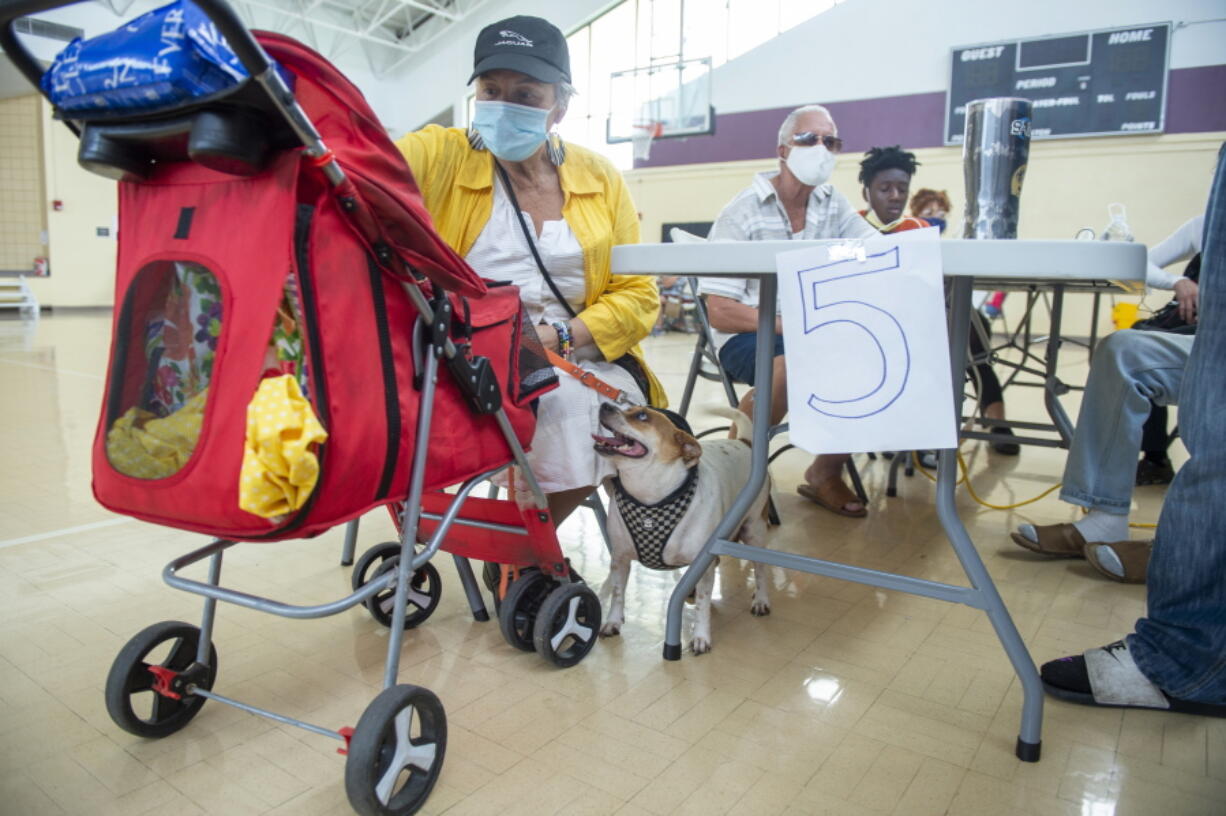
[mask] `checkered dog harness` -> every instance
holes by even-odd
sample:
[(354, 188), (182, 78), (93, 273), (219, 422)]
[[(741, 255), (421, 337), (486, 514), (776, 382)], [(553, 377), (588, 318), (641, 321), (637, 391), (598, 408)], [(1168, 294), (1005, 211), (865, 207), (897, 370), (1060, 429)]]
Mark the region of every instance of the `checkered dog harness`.
[(659, 570), (677, 569), (681, 565), (669, 565), (662, 559), (666, 543), (679, 522), (684, 516), (696, 491), (698, 466), (690, 468), (682, 485), (674, 492), (656, 504), (643, 504), (627, 493), (617, 477), (612, 478), (614, 499), (628, 531), (639, 560), (646, 567)]

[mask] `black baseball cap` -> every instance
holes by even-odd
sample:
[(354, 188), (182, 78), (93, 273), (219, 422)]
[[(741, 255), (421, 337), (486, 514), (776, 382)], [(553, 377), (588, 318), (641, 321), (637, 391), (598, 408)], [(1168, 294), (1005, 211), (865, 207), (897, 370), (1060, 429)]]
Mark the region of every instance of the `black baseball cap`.
[(474, 70), (469, 82), (485, 72), (500, 69), (518, 71), (539, 81), (551, 84), (571, 80), (568, 46), (565, 37), (558, 28), (542, 18), (522, 15), (508, 18), (485, 27), (478, 36), (474, 52)]

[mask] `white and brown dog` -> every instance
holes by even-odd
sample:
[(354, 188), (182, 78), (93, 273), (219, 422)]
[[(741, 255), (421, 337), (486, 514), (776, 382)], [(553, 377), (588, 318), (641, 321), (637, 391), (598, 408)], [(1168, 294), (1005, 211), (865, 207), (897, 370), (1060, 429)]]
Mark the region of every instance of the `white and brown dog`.
[[(612, 595), (610, 609), (600, 635), (617, 636), (624, 622), (624, 602), (631, 561), (637, 559), (647, 567), (669, 569), (691, 564), (749, 478), (751, 466), (749, 419), (737, 410), (728, 415), (737, 423), (738, 439), (719, 439), (700, 444), (693, 436), (676, 427), (665, 414), (643, 406), (620, 409), (607, 403), (600, 406), (600, 423), (609, 435), (594, 435), (596, 452), (610, 459), (617, 469), (608, 516), (608, 530), (612, 548)], [(692, 649), (696, 655), (711, 650), (710, 615), (715, 572), (713, 567), (697, 583), (694, 599), (696, 612)], [(755, 499), (734, 538), (751, 546), (766, 546), (766, 505), (770, 487), (769, 480)], [(754, 562), (755, 589), (751, 607), (752, 614), (762, 616), (771, 612), (764, 566)]]

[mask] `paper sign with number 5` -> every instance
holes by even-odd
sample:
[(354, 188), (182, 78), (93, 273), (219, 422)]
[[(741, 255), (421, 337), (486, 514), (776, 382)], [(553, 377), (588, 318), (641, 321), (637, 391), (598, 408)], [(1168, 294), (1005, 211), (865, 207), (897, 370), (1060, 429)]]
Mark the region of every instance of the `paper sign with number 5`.
[(815, 453), (921, 449), (952, 447), (956, 439), (938, 242), (935, 230), (921, 230), (859, 242), (831, 244), (779, 254), (778, 268), (786, 351), (790, 436), (792, 442)]
[(831, 262), (800, 272), (799, 279), (803, 306), (804, 328), (806, 336), (835, 324), (849, 324), (863, 331), (865, 342), (875, 347), (880, 359), (881, 377), (864, 393), (850, 397), (824, 398), (817, 393), (809, 394), (808, 405), (815, 411), (832, 417), (861, 418), (875, 414), (891, 406), (904, 391), (910, 372), (910, 353), (905, 332), (896, 318), (889, 311), (862, 300), (862, 277), (898, 270), (899, 248), (894, 247), (886, 251), (860, 259), (856, 257)]

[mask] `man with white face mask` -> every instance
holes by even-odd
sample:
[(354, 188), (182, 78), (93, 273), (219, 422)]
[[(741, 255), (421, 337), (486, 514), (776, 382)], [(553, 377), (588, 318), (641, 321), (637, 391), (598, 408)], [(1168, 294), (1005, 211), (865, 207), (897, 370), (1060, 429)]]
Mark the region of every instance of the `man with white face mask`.
[[(778, 133), (779, 171), (756, 174), (751, 185), (725, 206), (710, 230), (709, 240), (801, 240), (874, 237), (877, 233), (856, 211), (845, 197), (828, 184), (842, 142), (830, 113), (821, 105), (806, 105), (789, 113)], [(757, 279), (711, 278), (701, 280), (701, 291), (706, 295), (710, 320), (720, 346), (719, 355), (724, 369), (736, 382), (753, 383), (759, 293)], [(841, 470), (848, 456), (843, 454), (819, 455), (805, 472), (805, 480), (797, 489), (802, 496), (839, 515), (865, 517), (867, 510), (842, 479)], [(771, 424), (779, 424), (787, 410), (786, 372), (781, 322), (777, 318), (771, 403)], [(741, 401), (740, 409), (751, 415), (754, 396), (752, 389)]]

